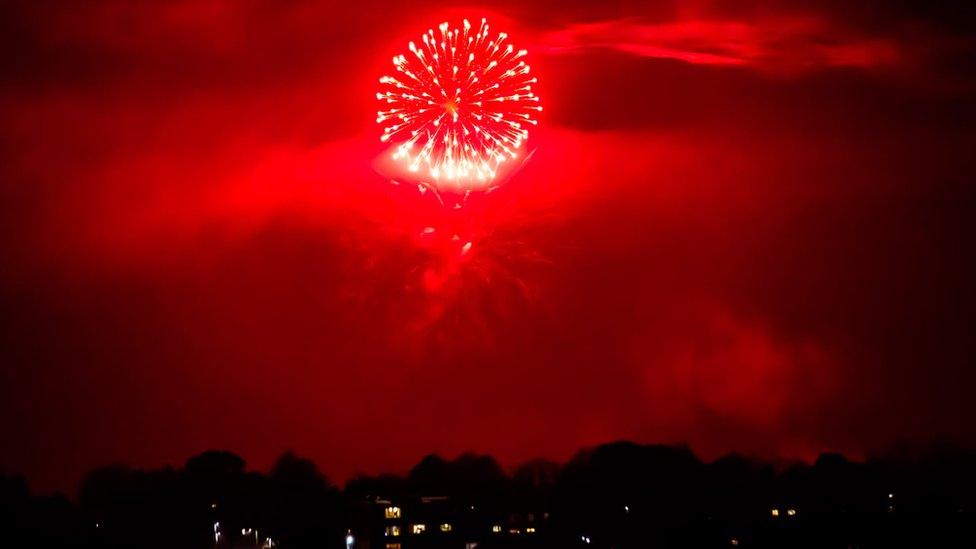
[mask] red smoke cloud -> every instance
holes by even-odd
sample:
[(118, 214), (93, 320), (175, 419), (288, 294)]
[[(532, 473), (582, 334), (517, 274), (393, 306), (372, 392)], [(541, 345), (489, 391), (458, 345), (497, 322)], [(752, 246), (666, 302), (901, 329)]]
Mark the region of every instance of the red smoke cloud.
[(833, 67), (852, 67), (871, 68), (896, 66), (902, 56), (901, 45), (889, 39), (872, 39), (855, 35), (846, 37), (824, 19), (810, 16), (792, 16), (757, 20), (683, 20), (664, 22), (642, 22), (638, 20), (624, 19), (570, 24), (566, 28), (546, 33), (542, 39), (544, 50), (550, 53), (572, 53), (587, 49), (604, 48), (644, 57), (674, 59), (694, 64), (748, 66), (764, 69), (793, 72), (825, 69)]
[(972, 35), (953, 18), (920, 7), (868, 18), (852, 8), (794, 10), (762, 3), (740, 11), (678, 4), (501, 3), (486, 15), (528, 47), (546, 110), (528, 145), (536, 153), (503, 186), (455, 211), (375, 171), (384, 148), (374, 121), (376, 80), (410, 37), (444, 18), (437, 8), (390, 2), (376, 10), (303, 2), (118, 3), (6, 7), (0, 154), (0, 313), (0, 438), (9, 442), (1, 468), (25, 473), (42, 488), (70, 488), (87, 468), (117, 460), (145, 466), (175, 461), (209, 447), (229, 448), (263, 467), (287, 447), (314, 458), (334, 477), (406, 467), (426, 452), (490, 451), (509, 463), (540, 456), (564, 458), (580, 446), (622, 437), (648, 442), (683, 442), (708, 457), (731, 450), (803, 458), (827, 448), (865, 455), (902, 439), (972, 441), (968, 328), (973, 309), (971, 245), (973, 108), (970, 71), (957, 54)]

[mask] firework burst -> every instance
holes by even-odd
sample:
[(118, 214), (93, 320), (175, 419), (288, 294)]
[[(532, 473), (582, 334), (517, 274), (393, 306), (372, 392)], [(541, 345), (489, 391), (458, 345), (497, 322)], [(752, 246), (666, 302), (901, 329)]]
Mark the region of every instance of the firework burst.
[(437, 182), (443, 180), (452, 181), (460, 190), (490, 183), (501, 164), (517, 157), (529, 134), (528, 128), (538, 123), (532, 115), (543, 110), (531, 88), (537, 82), (524, 58), (528, 52), (510, 45), (506, 32), (490, 37), (488, 23), (483, 18), (477, 31), (466, 18), (460, 28), (451, 28), (446, 22), (438, 26), (439, 34), (430, 28), (419, 43), (409, 42), (410, 55), (398, 55), (392, 59), (396, 74), (380, 78), (381, 89), (375, 96), (387, 105), (377, 113), (377, 123), (384, 125), (381, 141), (395, 143), (393, 158), (405, 164), (410, 171), (423, 173)]

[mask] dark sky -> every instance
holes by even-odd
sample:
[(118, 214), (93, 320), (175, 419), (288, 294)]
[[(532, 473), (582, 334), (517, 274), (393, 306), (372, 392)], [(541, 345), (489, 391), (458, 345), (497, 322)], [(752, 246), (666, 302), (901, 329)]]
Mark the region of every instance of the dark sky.
[[(735, 450), (766, 457), (807, 458), (830, 449), (861, 457), (902, 442), (976, 444), (974, 245), (976, 230), (976, 32), (968, 2), (702, 1), (510, 2), (443, 9), (443, 2), (334, 2), (213, 0), (156, 2), (5, 2), (0, 17), (0, 471), (24, 473), (37, 489), (73, 491), (85, 471), (114, 461), (155, 468), (209, 448), (228, 448), (264, 468), (286, 448), (311, 457), (333, 478), (406, 468), (427, 452), (487, 451), (507, 465), (537, 457), (564, 459), (580, 447), (620, 438), (646, 442), (686, 442), (704, 458)], [(484, 17), (528, 51), (545, 109), (528, 144), (536, 152), (504, 185), (455, 212), (384, 176), (374, 91), (391, 58), (428, 27), (463, 16)]]

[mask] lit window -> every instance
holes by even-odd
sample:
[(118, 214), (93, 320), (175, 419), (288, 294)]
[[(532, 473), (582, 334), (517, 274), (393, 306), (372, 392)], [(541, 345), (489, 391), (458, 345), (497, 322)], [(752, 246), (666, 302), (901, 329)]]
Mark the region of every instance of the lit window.
[(536, 531), (535, 527), (527, 527), (525, 530), (526, 533), (535, 533)]
[(492, 532), (494, 533), (498, 533), (502, 532), (502, 528), (501, 525), (496, 524), (492, 526)]
[(440, 531), (443, 532), (451, 532), (452, 530), (452, 525), (448, 523), (444, 523), (440, 524)]
[(401, 533), (399, 525), (391, 525), (386, 527), (385, 535), (389, 537), (398, 537)]
[(385, 545), (385, 549), (401, 549), (401, 544), (399, 543), (386, 543)]
[(396, 519), (401, 517), (401, 509), (396, 506), (390, 506), (385, 508), (384, 512), (385, 518), (390, 519)]
[(730, 541), (730, 545), (734, 546), (738, 546), (739, 544), (739, 540), (735, 538), (732, 538)]
[(421, 534), (425, 532), (426, 528), (425, 524), (415, 524), (411, 525), (411, 530), (412, 534)]
[(780, 514), (779, 509), (775, 508), (771, 509), (771, 516), (774, 517), (778, 517)]
[(477, 549), (479, 543), (475, 542), (467, 542), (465, 545), (465, 549)]
[(795, 516), (796, 514), (796, 510), (792, 508), (791, 508), (787, 510), (787, 515), (791, 517)]

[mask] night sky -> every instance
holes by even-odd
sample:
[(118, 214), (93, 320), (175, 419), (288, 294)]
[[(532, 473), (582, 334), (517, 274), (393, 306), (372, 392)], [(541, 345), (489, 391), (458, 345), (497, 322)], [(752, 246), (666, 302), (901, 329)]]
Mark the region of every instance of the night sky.
[[(74, 491), (86, 470), (113, 462), (154, 468), (214, 447), (235, 451), (262, 469), (287, 449), (309, 457), (337, 482), (360, 472), (403, 471), (427, 453), (486, 452), (508, 466), (537, 457), (563, 460), (582, 447), (623, 438), (645, 443), (685, 443), (707, 460), (732, 450), (766, 458), (809, 459), (828, 449), (861, 458), (902, 443), (976, 445), (976, 293), (976, 180), (976, 27), (970, 3), (908, 1), (548, 1), (445, 7), (445, 2), (214, 0), (155, 2), (30, 0), (0, 9), (0, 471), (25, 474), (35, 489)], [(527, 145), (533, 152), (492, 194), (476, 195), (458, 212), (407, 184), (393, 185), (375, 120), (377, 80), (409, 41), (439, 22), (484, 17), (528, 51), (544, 109)]]

